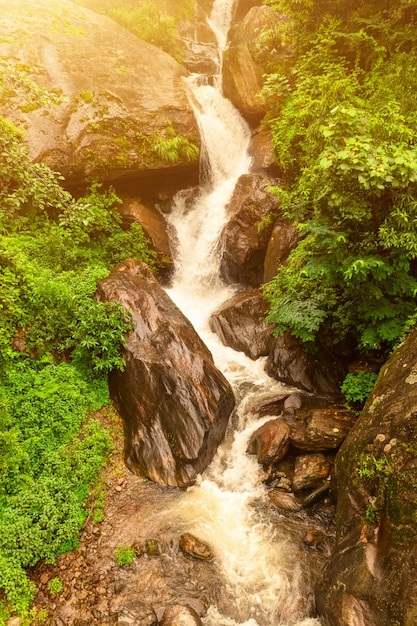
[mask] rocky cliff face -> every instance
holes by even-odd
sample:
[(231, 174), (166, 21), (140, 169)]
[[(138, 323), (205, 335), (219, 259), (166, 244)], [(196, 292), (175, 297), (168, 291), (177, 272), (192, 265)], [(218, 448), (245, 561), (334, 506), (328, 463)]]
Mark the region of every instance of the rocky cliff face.
[[(4, 95), (0, 100), (0, 115), (9, 118), (24, 130), (29, 151), (34, 160), (43, 161), (66, 177), (70, 185), (95, 177), (101, 180), (111, 180), (131, 174), (140, 175), (163, 171), (172, 166), (174, 151), (178, 152), (174, 170), (197, 170), (197, 160), (189, 160), (193, 155), (188, 142), (199, 143), (198, 132), (183, 81), (187, 71), (170, 56), (143, 41), (105, 16), (96, 14), (67, 0), (57, 3), (46, 0), (16, 0), (12, 3), (0, 0), (0, 69)], [(172, 141), (175, 136), (184, 138), (175, 147)]]
[(411, 626), (417, 623), (417, 516), (417, 327), (382, 368), (376, 385), (358, 421), (343, 444), (336, 458), (335, 471), (335, 483), (337, 490), (337, 544), (317, 594), (318, 608), (326, 626)]

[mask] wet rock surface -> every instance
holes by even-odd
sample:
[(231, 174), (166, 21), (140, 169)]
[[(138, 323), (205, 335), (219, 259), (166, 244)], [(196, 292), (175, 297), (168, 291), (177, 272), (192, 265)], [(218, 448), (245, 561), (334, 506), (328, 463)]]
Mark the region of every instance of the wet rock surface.
[(295, 248), (298, 242), (298, 229), (288, 220), (278, 219), (274, 226), (271, 236), (269, 240), (265, 256), (264, 267), (263, 282), (267, 283), (275, 277), (280, 266), (285, 264), (291, 251)]
[(189, 533), (185, 533), (180, 537), (179, 546), (180, 550), (182, 551), (184, 555), (190, 558), (202, 560), (209, 560), (213, 558), (213, 553), (208, 545), (200, 541), (196, 537)]
[(278, 46), (272, 51), (270, 46), (263, 37), (263, 33), (270, 28), (276, 28), (277, 15), (272, 8), (265, 6), (253, 6), (236, 26), (231, 30), (231, 45), (223, 54), (223, 85), (225, 94), (248, 120), (252, 122), (258, 122), (266, 112), (265, 103), (260, 93), (263, 85), (263, 76), (266, 72), (266, 64), (273, 56), (275, 61), (281, 56), (277, 51)]
[(200, 618), (196, 611), (189, 607), (180, 605), (174, 605), (174, 606), (167, 608), (160, 623), (160, 626), (203, 626)]
[(247, 453), (256, 455), (258, 462), (262, 465), (267, 465), (275, 463), (279, 461), (285, 456), (288, 451), (290, 440), (290, 426), (283, 421), (278, 419), (267, 422), (253, 433), (248, 443)]
[(342, 400), (340, 387), (347, 372), (347, 361), (332, 353), (326, 347), (321, 347), (316, 354), (307, 354), (299, 340), (288, 333), (282, 333), (277, 339), (269, 355), (266, 367), (267, 374), (287, 384), (308, 392), (337, 400)]
[(417, 427), (417, 330), (415, 328), (382, 368), (374, 389), (355, 425), (348, 435), (336, 457), (334, 486), (337, 490), (337, 543), (317, 592), (318, 608), (325, 624), (336, 626), (355, 623), (361, 626), (410, 626), (416, 623), (417, 589), (415, 584), (417, 569), (417, 537), (415, 514), (417, 508), (416, 453)]
[(190, 323), (159, 285), (146, 265), (133, 260), (120, 264), (98, 287), (99, 299), (120, 302), (132, 315), (135, 329), (128, 334), (126, 346), (122, 351), (126, 364), (125, 372), (113, 371), (109, 379), (111, 393), (124, 419), (126, 462), (130, 469), (160, 484), (174, 486), (187, 486), (194, 482), (198, 473), (202, 472), (211, 461), (224, 435), (230, 414), (234, 406), (234, 396), (229, 384), (214, 364), (210, 353)]
[(122, 226), (127, 229), (133, 223), (139, 224), (142, 228), (149, 242), (150, 248), (157, 253), (159, 262), (162, 266), (159, 274), (167, 279), (173, 273), (173, 253), (170, 238), (168, 232), (168, 227), (165, 216), (152, 204), (143, 202), (138, 197), (123, 193), (118, 195), (122, 201), (119, 211), (122, 217)]
[(229, 219), (221, 234), (220, 244), (223, 251), (220, 269), (221, 276), (228, 282), (234, 282), (259, 287), (262, 281), (265, 255), (274, 224), (280, 213), (278, 198), (268, 191), (268, 186), (272, 184), (273, 180), (263, 175), (257, 174), (245, 174), (239, 178), (231, 200), (227, 208)]
[(266, 322), (265, 317), (268, 306), (260, 291), (250, 288), (240, 292), (222, 304), (220, 308), (211, 315), (209, 322), (211, 330), (216, 333), (223, 343), (235, 350), (244, 352), (250, 358), (255, 360), (261, 356), (268, 355), (274, 341), (272, 335), (273, 325)]

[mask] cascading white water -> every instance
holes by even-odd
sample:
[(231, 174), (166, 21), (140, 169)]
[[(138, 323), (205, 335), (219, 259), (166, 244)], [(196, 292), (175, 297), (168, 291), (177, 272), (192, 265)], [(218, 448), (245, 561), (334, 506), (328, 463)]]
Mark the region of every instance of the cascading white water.
[[(303, 617), (299, 567), (296, 562), (295, 531), (288, 528), (288, 520), (275, 514), (273, 523), (263, 502), (266, 494), (260, 478), (260, 468), (255, 459), (245, 454), (249, 437), (263, 422), (251, 420), (250, 405), (261, 397), (278, 395), (284, 388), (265, 374), (262, 360), (254, 361), (222, 345), (208, 327), (209, 314), (234, 292), (233, 287), (224, 285), (219, 276), (219, 237), (227, 218), (226, 210), (239, 176), (248, 172), (250, 165), (248, 150), (250, 139), (249, 129), (231, 103), (222, 96), (219, 78), (212, 87), (195, 77), (189, 81), (190, 97), (201, 132), (205, 177), (199, 190), (186, 190), (178, 194), (170, 220), (177, 234), (176, 270), (169, 294), (192, 323), (213, 354), (216, 363), (233, 386), (238, 400), (245, 396), (232, 420), (234, 429), (227, 436), (210, 467), (196, 485), (183, 494), (170, 514), (181, 519), (185, 528), (210, 544), (220, 565), (225, 582), (224, 597), (221, 607), (211, 606), (203, 622), (207, 626), (236, 626), (317, 625), (317, 620)], [(225, 48), (228, 29), (236, 0), (215, 0), (209, 22), (218, 39), (220, 49)]]

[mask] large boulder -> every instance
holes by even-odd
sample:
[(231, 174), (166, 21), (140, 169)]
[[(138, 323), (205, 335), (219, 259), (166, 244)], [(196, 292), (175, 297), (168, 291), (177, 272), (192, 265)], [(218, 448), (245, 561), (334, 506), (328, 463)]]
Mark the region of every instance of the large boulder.
[(226, 301), (211, 316), (209, 322), (211, 330), (216, 333), (224, 344), (238, 351), (242, 351), (253, 360), (269, 354), (274, 340), (271, 334), (274, 326), (267, 323), (265, 319), (268, 306), (262, 294), (257, 289), (249, 288), (238, 293)]
[[(199, 134), (184, 82), (187, 71), (170, 56), (154, 46), (140, 40), (132, 33), (105, 16), (97, 14), (68, 0), (55, 3), (48, 0), (0, 0), (0, 63), (2, 84), (8, 96), (0, 101), (0, 115), (7, 117), (23, 129), (30, 154), (37, 161), (43, 161), (66, 177), (68, 184), (79, 184), (94, 177), (103, 180), (161, 172), (173, 167), (172, 154), (168, 156), (173, 134), (195, 143), (199, 143)], [(196, 160), (191, 166), (185, 150), (180, 149), (174, 171), (198, 169)]]
[(357, 420), (351, 410), (333, 407), (327, 408), (314, 409), (308, 412), (306, 418), (295, 428), (291, 434), (291, 444), (298, 449), (309, 451), (335, 450), (338, 449)]
[(222, 276), (226, 281), (247, 284), (257, 287), (262, 283), (264, 262), (267, 246), (276, 220), (280, 213), (278, 198), (268, 190), (269, 185), (273, 184), (273, 180), (260, 174), (245, 174), (240, 177), (235, 188), (232, 198), (227, 208), (228, 220), (220, 236), (222, 255), (220, 270)]
[(417, 327), (382, 368), (375, 387), (357, 422), (346, 439), (336, 457), (334, 487), (337, 491), (337, 542), (321, 583), (317, 590), (317, 604), (324, 626), (412, 626), (417, 623), (417, 520)]
[(240, 21), (248, 12), (252, 8), (255, 6), (260, 6), (264, 0), (239, 0), (236, 4), (236, 10), (234, 18), (236, 22)]
[(147, 477), (160, 484), (183, 487), (193, 483), (197, 475), (207, 467), (224, 435), (229, 416), (234, 406), (234, 397), (230, 385), (215, 367), (210, 353), (189, 322), (159, 285), (146, 265), (133, 260), (128, 260), (115, 268), (107, 278), (98, 285), (98, 297), (103, 300), (120, 302), (132, 315), (135, 328), (128, 334), (123, 356), (126, 362), (125, 372), (113, 371), (109, 380), (111, 393), (124, 421), (126, 465), (134, 472)]
[(267, 6), (253, 6), (246, 14), (244, 18), (232, 29), (230, 47), (224, 52), (222, 69), (224, 93), (240, 111), (249, 122), (256, 123), (265, 115), (267, 108), (261, 93), (264, 82), (264, 75), (268, 73), (271, 61), (278, 63), (288, 56), (288, 50), (278, 44), (279, 35), (275, 33), (273, 47), (265, 36), (266, 32), (274, 31), (282, 19), (276, 11)]
[(307, 353), (299, 340), (288, 333), (283, 333), (276, 340), (267, 360), (266, 371), (272, 377), (282, 382), (320, 396), (328, 397), (337, 400), (341, 399), (340, 387), (347, 373), (347, 365), (344, 360), (330, 352), (328, 348), (322, 346), (315, 355)]

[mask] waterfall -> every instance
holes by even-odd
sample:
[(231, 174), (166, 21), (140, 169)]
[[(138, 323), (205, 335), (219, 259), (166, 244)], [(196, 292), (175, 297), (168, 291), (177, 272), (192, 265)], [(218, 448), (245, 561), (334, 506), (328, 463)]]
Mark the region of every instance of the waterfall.
[[(249, 437), (263, 422), (251, 417), (250, 406), (262, 397), (273, 397), (283, 392), (283, 386), (265, 375), (263, 359), (253, 362), (243, 354), (222, 345), (208, 327), (209, 314), (235, 291), (233, 286), (225, 285), (219, 277), (219, 237), (227, 219), (226, 208), (232, 196), (238, 178), (249, 171), (251, 162), (248, 152), (250, 137), (249, 128), (229, 101), (221, 93), (220, 62), (218, 76), (211, 86), (200, 77), (193, 76), (188, 81), (190, 97), (200, 129), (202, 144), (202, 181), (199, 190), (184, 190), (177, 195), (169, 223), (176, 232), (177, 244), (173, 284), (168, 293), (192, 323), (213, 354), (216, 364), (233, 386), (239, 404), (224, 442), (211, 465), (195, 486), (183, 493), (169, 512), (170, 516), (179, 519), (182, 527), (208, 543), (214, 552), (225, 582), (221, 607), (211, 606), (203, 622), (207, 626), (235, 626), (318, 625), (317, 619), (306, 618), (302, 609), (304, 589), (300, 582), (304, 574), (297, 563), (297, 547), (302, 532), (285, 517), (271, 511), (265, 504), (266, 492), (260, 477), (260, 467), (255, 458), (245, 454)], [(234, 0), (215, 0), (209, 22), (218, 39), (220, 54), (226, 43), (228, 30), (235, 4)]]

